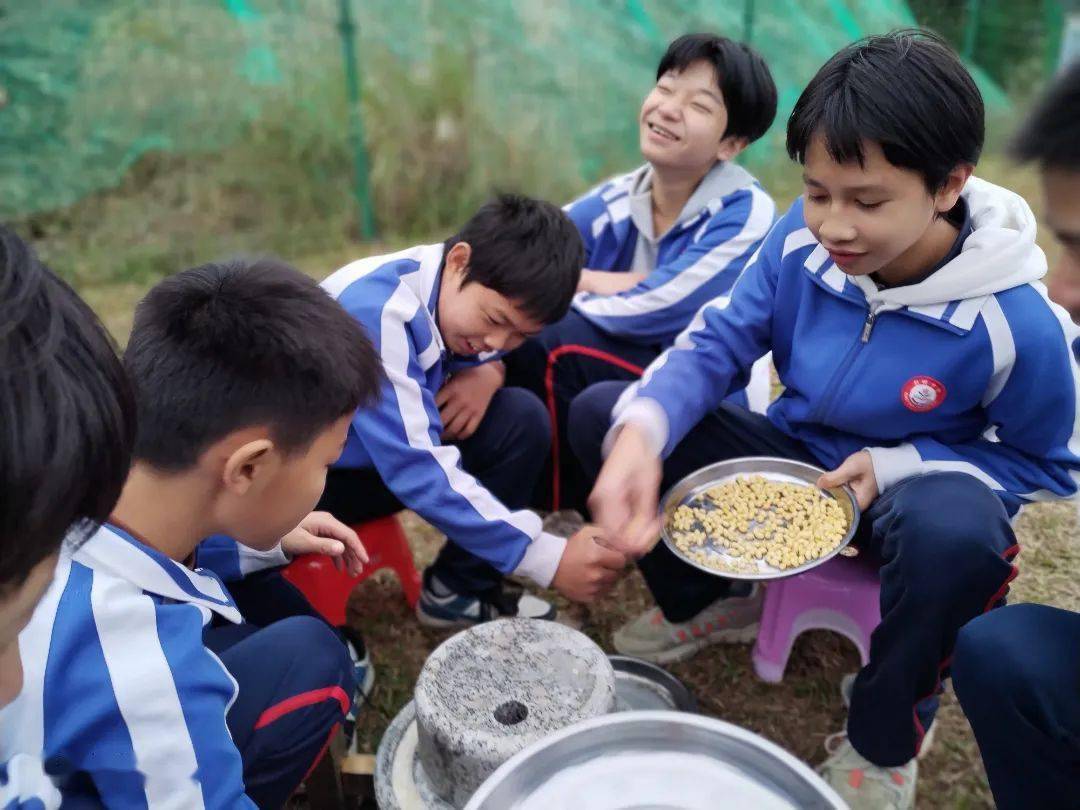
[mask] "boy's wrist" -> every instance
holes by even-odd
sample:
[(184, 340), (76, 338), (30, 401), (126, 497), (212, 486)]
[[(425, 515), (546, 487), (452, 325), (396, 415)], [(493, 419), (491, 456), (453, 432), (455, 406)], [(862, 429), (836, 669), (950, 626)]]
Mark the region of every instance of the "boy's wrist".
[(506, 375), (506, 367), (504, 362), (500, 358), (486, 362), (482, 367), (487, 368), (491, 371), (493, 380), (497, 380), (496, 390), (501, 387), (505, 383)]
[(554, 577), (567, 545), (567, 539), (542, 531), (526, 548), (524, 555), (512, 574), (529, 578), (543, 589), (549, 587)]
[(602, 445), (602, 457), (607, 459), (621, 430), (628, 426), (633, 426), (641, 436), (648, 450), (658, 457), (662, 457), (669, 435), (669, 425), (666, 413), (657, 401), (649, 397), (637, 397), (631, 401), (615, 420)]
[(873, 471), (877, 484), (879, 494), (883, 492), (889, 487), (903, 479), (922, 473), (922, 459), (916, 448), (909, 442), (892, 447), (870, 447), (864, 448), (870, 455)]
[(581, 272), (577, 288), (577, 292), (590, 293), (592, 292), (592, 271), (588, 269), (583, 269)]
[(274, 546), (265, 550), (258, 550), (240, 543), (238, 543), (238, 547), (244, 550), (245, 555), (250, 558), (257, 559), (267, 567), (276, 567), (285, 565), (291, 562), (294, 555), (288, 550), (284, 541), (280, 541)]

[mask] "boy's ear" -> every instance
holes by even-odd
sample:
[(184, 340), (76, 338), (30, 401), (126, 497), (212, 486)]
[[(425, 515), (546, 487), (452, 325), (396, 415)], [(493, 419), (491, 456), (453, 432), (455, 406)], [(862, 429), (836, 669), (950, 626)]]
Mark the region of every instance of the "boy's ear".
[(445, 263), (445, 269), (455, 276), (463, 277), (471, 257), (471, 246), (466, 242), (458, 242), (447, 252)]
[(717, 152), (717, 159), (721, 161), (730, 161), (748, 147), (749, 143), (749, 139), (743, 136), (733, 136), (725, 136), (720, 142)]
[(274, 443), (268, 438), (260, 438), (245, 443), (232, 452), (226, 460), (222, 474), (222, 483), (232, 494), (245, 495), (257, 481), (265, 477), (277, 463), (276, 454), (273, 453)]
[(975, 167), (971, 164), (959, 164), (950, 171), (941, 189), (935, 195), (935, 207), (939, 214), (945, 214), (955, 206), (966, 183), (971, 176)]

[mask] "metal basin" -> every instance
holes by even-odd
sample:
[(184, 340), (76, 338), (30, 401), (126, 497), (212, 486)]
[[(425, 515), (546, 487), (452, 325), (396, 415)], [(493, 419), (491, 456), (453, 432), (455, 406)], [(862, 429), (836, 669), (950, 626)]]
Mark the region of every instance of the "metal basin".
[(555, 808), (587, 808), (591, 810), (714, 810), (719, 807), (750, 808), (757, 810), (842, 810), (847, 806), (809, 767), (778, 746), (744, 729), (712, 718), (680, 712), (652, 711), (613, 714), (586, 720), (535, 743), (509, 760), (489, 777), (466, 805), (465, 810), (551, 810)]

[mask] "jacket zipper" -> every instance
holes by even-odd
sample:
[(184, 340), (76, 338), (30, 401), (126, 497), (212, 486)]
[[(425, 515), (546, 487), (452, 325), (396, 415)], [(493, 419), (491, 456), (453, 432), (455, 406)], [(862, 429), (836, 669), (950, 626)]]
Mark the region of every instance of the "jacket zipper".
[(878, 314), (878, 308), (871, 306), (865, 319), (858, 339), (850, 348), (841, 363), (828, 382), (826, 396), (811, 417), (811, 421), (822, 422), (830, 409), (838, 394), (839, 385), (847, 375), (852, 364), (864, 345), (868, 343)]
[(877, 314), (876, 310), (871, 308), (864, 323), (861, 336), (861, 343), (864, 344), (868, 343), (870, 338)]

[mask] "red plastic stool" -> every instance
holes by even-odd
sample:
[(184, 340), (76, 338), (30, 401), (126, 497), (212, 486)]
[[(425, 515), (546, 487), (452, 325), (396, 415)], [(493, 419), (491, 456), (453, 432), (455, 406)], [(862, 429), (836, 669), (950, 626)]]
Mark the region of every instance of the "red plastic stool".
[(396, 516), (391, 515), (351, 527), (360, 537), (370, 557), (370, 561), (359, 576), (354, 577), (336, 567), (330, 557), (320, 554), (300, 555), (283, 570), (283, 575), (304, 594), (315, 609), (329, 622), (335, 626), (344, 626), (347, 600), (353, 588), (381, 568), (390, 568), (397, 574), (410, 607), (415, 607), (420, 595), (421, 577), (416, 568), (406, 537)]

